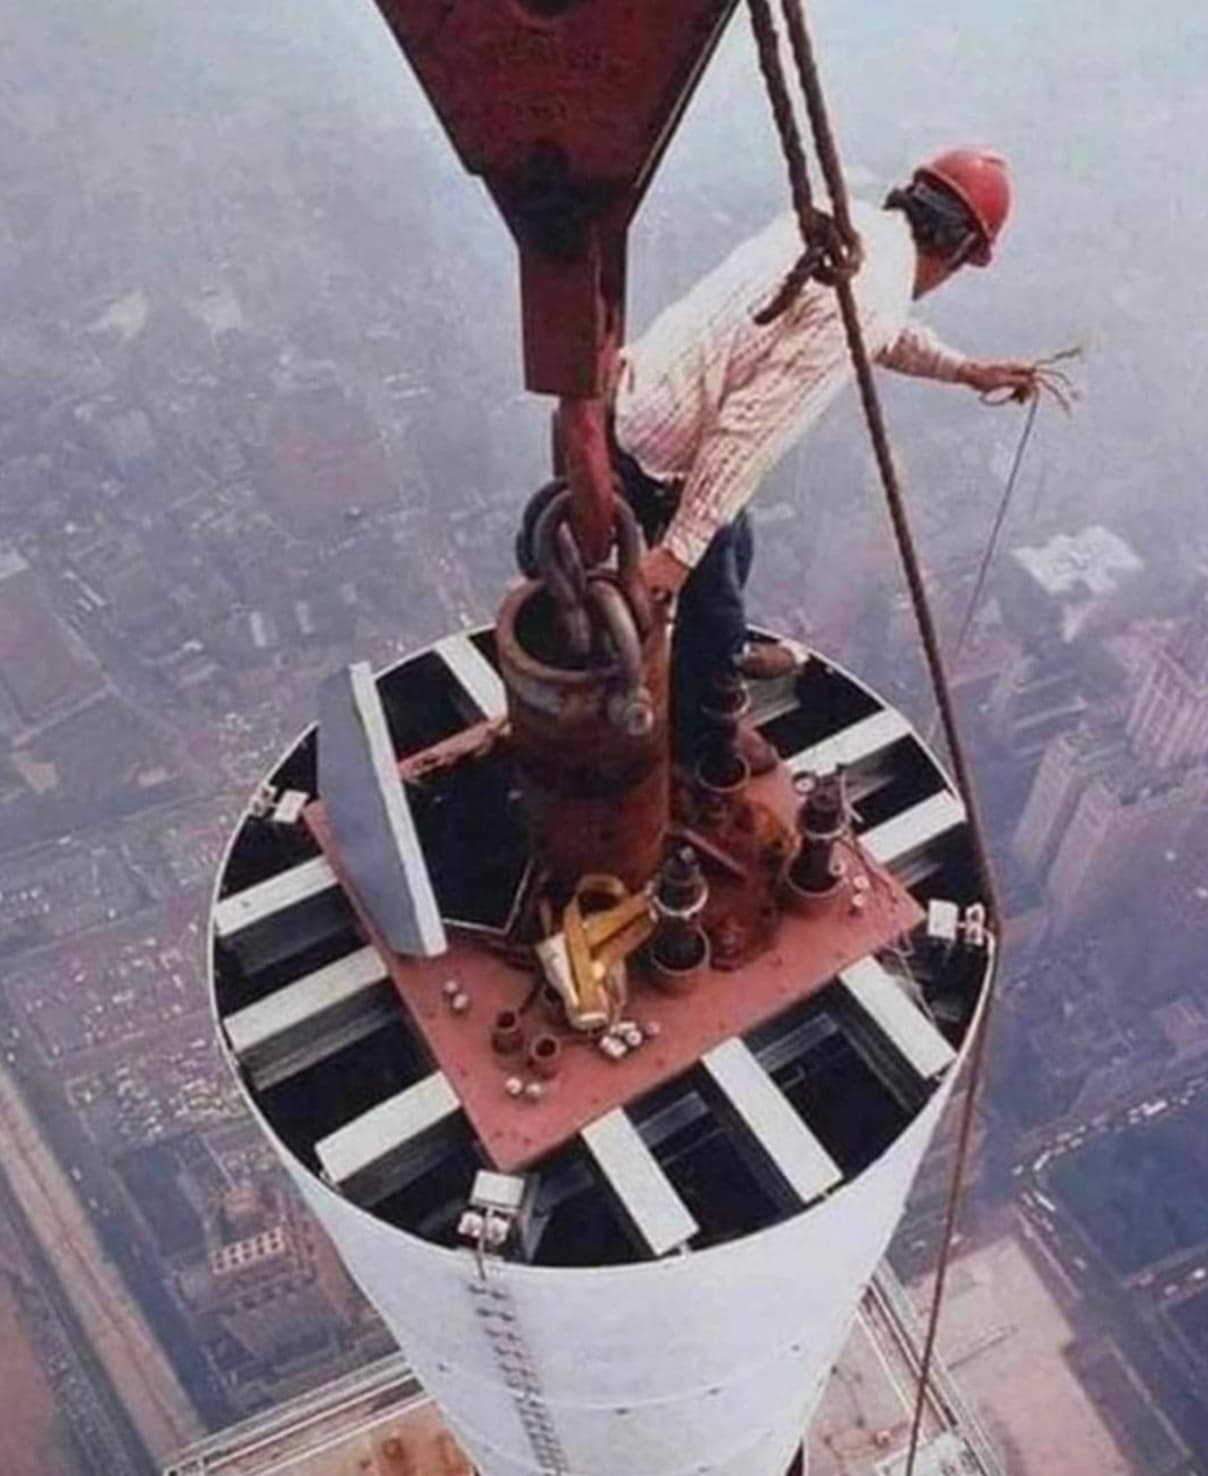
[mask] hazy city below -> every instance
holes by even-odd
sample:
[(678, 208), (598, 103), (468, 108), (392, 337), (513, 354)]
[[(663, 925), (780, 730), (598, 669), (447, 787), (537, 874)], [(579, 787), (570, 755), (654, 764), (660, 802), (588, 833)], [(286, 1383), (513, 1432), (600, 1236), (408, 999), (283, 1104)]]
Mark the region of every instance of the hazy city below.
[[(368, 0), (0, 0), (0, 290), (0, 1382), (4, 1476), (145, 1476), (188, 1440), (363, 1366), (393, 1345), (284, 1181), (218, 1056), (202, 971), (207, 906), (225, 840), (247, 794), (312, 714), (318, 680), (351, 659), (386, 660), (491, 616), (510, 577), (516, 518), (546, 472), (548, 406), (522, 390), (515, 252), (482, 189), (462, 169)], [(853, 188), (876, 199), (924, 154), (951, 142), (991, 143), (1012, 160), (1019, 205), (992, 269), (966, 272), (924, 312), (945, 339), (981, 357), (1030, 356), (1082, 345), (1077, 415), (1041, 408), (983, 601), (953, 667), (1008, 902), (1005, 966), (945, 1351), (1014, 1476), (1086, 1471), (1191, 1476), (1208, 1470), (1208, 1005), (1200, 962), (1208, 935), (1208, 471), (1202, 425), (1202, 262), (1208, 258), (1208, 16), (1200, 3), (821, 0), (811, 9)], [(927, 727), (932, 707), (862, 428), (850, 396), (757, 492), (754, 614), (835, 656)], [(787, 184), (742, 15), (738, 12), (645, 204), (632, 240), (630, 323), (634, 330), (787, 203)], [(882, 378), (932, 591), (952, 649), (1022, 428), (1019, 408), (985, 409), (968, 390)], [(925, 1302), (952, 1157), (939, 1145), (894, 1247), (896, 1271)], [(841, 1420), (829, 1447), (836, 1476), (849, 1466)]]

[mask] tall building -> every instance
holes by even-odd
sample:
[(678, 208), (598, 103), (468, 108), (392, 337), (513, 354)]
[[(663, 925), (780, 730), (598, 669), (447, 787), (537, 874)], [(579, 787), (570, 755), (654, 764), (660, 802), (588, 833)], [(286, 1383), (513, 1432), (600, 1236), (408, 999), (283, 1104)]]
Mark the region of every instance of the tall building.
[(320, 1476), (473, 1476), (472, 1468), (456, 1446), (402, 1355), (396, 1353), (208, 1436), (179, 1451), (165, 1469), (164, 1476)]
[(1153, 663), (1138, 692), (1128, 722), (1129, 738), (1139, 758), (1157, 768), (1167, 769), (1208, 759), (1208, 593), (1201, 593), (1194, 610), (1155, 650)]
[(276, 1185), (241, 1184), (228, 1191), (209, 1227), (206, 1261), (182, 1274), (182, 1292), (210, 1326), (237, 1346), (249, 1367), (248, 1376), (274, 1383), (287, 1375), (293, 1366), (328, 1350), (341, 1329), (350, 1329), (361, 1304), (351, 1281), (327, 1239), (296, 1202)]
[(1045, 878), (1086, 789), (1092, 779), (1108, 765), (1127, 756), (1123, 731), (1113, 725), (1085, 724), (1054, 739), (1045, 752), (1011, 842), (1013, 856), (1025, 872), (1035, 879)]
[(1013, 549), (998, 580), (999, 596), (1007, 624), (1029, 645), (1055, 638), (1065, 642), (1108, 629), (1127, 616), (1146, 569), (1143, 561), (1122, 537), (1102, 525), (1092, 525), (1074, 534), (1057, 534), (1045, 544)]
[(1166, 876), (1162, 856), (1177, 849), (1180, 837), (1208, 790), (1208, 594), (1200, 592), (1190, 615), (1152, 639), (1151, 655), (1121, 726), (1104, 715), (1061, 734), (1047, 747), (1012, 839), (1012, 854), (1027, 876), (1045, 884), (1050, 901), (1050, 924), (1062, 932), (1120, 901), (1132, 878)]
[(1086, 712), (1087, 702), (1081, 691), (1080, 672), (1077, 659), (1069, 646), (1051, 643), (1039, 651), (1020, 658), (999, 675), (990, 692), (987, 715), (989, 727), (996, 741), (1015, 759), (1037, 759), (1057, 736), (1075, 726)]
[(1199, 769), (1172, 774), (1140, 769), (1127, 755), (1109, 762), (1090, 777), (1062, 834), (1054, 856), (1048, 884), (1054, 926), (1063, 931), (1092, 915), (1127, 899), (1130, 890), (1143, 891), (1164, 847), (1177, 846), (1181, 831), (1192, 822), (1208, 794), (1208, 771)]

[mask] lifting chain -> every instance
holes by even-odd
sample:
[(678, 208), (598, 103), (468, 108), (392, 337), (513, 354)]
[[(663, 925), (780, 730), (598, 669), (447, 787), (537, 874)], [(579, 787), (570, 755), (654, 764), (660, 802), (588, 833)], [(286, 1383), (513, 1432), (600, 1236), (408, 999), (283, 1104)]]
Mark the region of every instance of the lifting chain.
[(653, 700), (644, 682), (642, 644), (654, 626), (655, 616), (648, 591), (640, 573), (642, 537), (632, 510), (622, 498), (614, 497), (614, 527), (617, 555), (615, 568), (586, 568), (571, 523), (571, 492), (566, 480), (558, 477), (540, 489), (526, 507), (516, 542), (517, 561), (522, 573), (543, 583), (556, 608), (561, 628), (573, 658), (585, 663), (596, 653), (617, 669), (607, 700), (607, 715), (614, 726), (629, 737), (641, 737), (650, 732), (655, 720)]

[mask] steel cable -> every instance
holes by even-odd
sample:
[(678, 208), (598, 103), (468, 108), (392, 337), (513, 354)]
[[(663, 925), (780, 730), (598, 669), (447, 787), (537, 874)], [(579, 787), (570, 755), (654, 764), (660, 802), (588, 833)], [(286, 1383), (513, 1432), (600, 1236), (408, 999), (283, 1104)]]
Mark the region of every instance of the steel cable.
[[(936, 624), (930, 605), (855, 300), (850, 273), (839, 273), (833, 282), (864, 413), (956, 781), (966, 808), (975, 861), (992, 923), (998, 926), (1001, 913), (988, 847), (968, 763), (959, 731)], [(989, 1022), (994, 996), (991, 970), (970, 1048), (968, 1086), (959, 1121), (955, 1159), (946, 1207), (934, 1289), (921, 1355), (905, 1476), (913, 1476), (929, 1385), (940, 1315), (970, 1149), (977, 1096), (983, 1075)], [(836, 224), (850, 246), (854, 233), (840, 159), (803, 10), (799, 0), (781, 0), (796, 66)], [(810, 200), (807, 171), (799, 139), (794, 150), (788, 144), (796, 129), (790, 106), (791, 130), (782, 124), (785, 107), (770, 83), (768, 90), (789, 169), (798, 220), (807, 254), (814, 243), (809, 228), (813, 216), (804, 217), (798, 199)], [(786, 94), (778, 56), (770, 65), (767, 53), (776, 40), (766, 0), (749, 0), (765, 83), (775, 77)]]

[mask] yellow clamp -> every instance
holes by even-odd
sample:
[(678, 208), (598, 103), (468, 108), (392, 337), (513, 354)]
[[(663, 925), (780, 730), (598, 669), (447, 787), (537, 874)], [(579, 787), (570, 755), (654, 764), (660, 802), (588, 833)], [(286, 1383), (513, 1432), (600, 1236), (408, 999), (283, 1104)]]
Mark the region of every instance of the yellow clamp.
[[(536, 946), (545, 977), (563, 1000), (570, 1025), (583, 1031), (605, 1028), (619, 1019), (627, 998), (626, 959), (653, 933), (656, 917), (645, 893), (630, 893), (618, 878), (598, 873), (582, 877), (563, 913), (562, 929)], [(613, 899), (614, 905), (585, 912), (583, 904), (603, 898)]]

